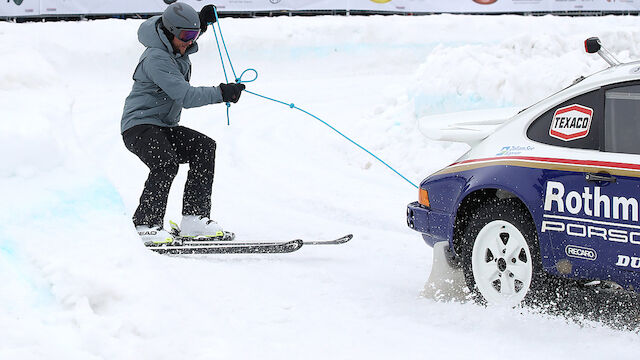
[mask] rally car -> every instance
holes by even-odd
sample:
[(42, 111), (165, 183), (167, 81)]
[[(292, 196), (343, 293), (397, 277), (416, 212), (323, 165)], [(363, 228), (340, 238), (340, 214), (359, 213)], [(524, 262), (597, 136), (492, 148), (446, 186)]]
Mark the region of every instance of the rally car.
[[(448, 266), (461, 269), (467, 286), (481, 302), (516, 305), (529, 298), (538, 290), (544, 277), (563, 277), (590, 283), (606, 282), (622, 289), (640, 292), (640, 62), (621, 63), (602, 47), (597, 37), (585, 40), (586, 52), (600, 54), (611, 66), (591, 76), (578, 78), (572, 85), (525, 109), (505, 121), (459, 123), (438, 133), (439, 140), (463, 140), (473, 145), (470, 150), (454, 163), (426, 178), (419, 186), (419, 201), (407, 205), (407, 222), (409, 227), (421, 233), (426, 243), (434, 248), (434, 256), (446, 253)], [(493, 131), (482, 131), (482, 124), (499, 125)]]

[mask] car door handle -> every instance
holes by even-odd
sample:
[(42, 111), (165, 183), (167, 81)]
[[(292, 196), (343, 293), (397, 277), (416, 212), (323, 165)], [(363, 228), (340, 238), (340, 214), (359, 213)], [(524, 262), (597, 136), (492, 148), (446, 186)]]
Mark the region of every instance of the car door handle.
[(615, 183), (617, 181), (616, 177), (612, 176), (608, 174), (600, 173), (587, 173), (585, 176), (586, 181), (593, 182), (611, 182)]

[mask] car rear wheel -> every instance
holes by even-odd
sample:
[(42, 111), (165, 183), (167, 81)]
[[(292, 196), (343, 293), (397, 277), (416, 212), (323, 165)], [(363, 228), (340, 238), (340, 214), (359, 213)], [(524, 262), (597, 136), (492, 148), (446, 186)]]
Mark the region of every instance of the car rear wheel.
[(533, 298), (540, 282), (541, 266), (536, 230), (528, 212), (521, 203), (511, 200), (496, 200), (488, 203), (481, 207), (471, 218), (464, 234), (463, 257), (463, 268), (467, 284), (480, 303), (498, 305), (514, 306)]

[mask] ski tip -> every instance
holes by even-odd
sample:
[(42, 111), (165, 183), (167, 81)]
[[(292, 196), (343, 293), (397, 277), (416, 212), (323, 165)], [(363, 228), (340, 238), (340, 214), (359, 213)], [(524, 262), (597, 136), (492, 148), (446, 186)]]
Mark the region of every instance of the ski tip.
[(353, 234), (349, 234), (342, 237), (338, 238), (334, 240), (330, 240), (310, 241), (304, 241), (305, 244), (312, 245), (334, 245), (341, 244), (345, 243), (349, 241), (353, 238)]

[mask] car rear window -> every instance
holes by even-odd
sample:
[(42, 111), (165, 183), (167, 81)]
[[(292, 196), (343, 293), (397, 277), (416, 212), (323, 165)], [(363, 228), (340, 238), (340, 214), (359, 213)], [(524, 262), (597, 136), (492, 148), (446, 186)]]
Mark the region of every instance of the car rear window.
[(631, 85), (608, 90), (605, 94), (605, 123), (604, 150), (610, 152), (636, 154), (640, 154), (640, 141), (638, 141), (640, 134), (640, 85)]
[(600, 150), (601, 125), (604, 114), (603, 90), (599, 89), (575, 97), (553, 107), (533, 121), (527, 130), (527, 136), (532, 140), (551, 145), (563, 147)]

